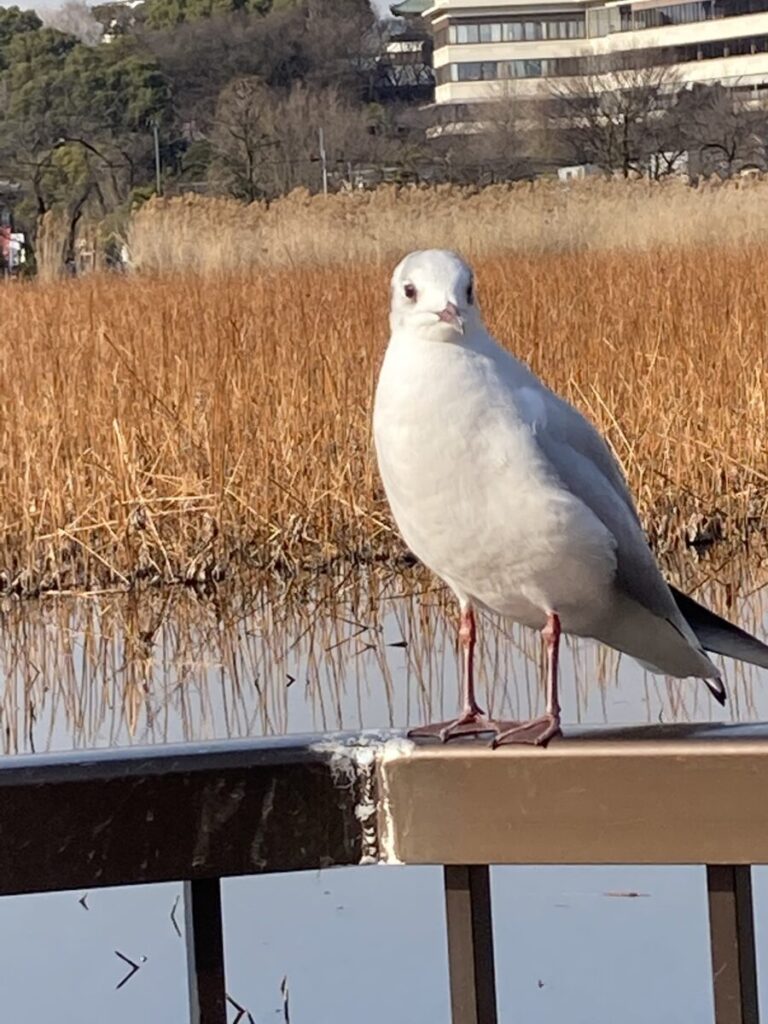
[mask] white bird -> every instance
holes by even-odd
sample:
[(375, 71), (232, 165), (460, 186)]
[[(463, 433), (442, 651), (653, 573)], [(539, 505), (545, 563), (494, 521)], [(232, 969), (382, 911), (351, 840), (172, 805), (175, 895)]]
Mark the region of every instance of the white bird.
[[(596, 429), (566, 402), (558, 397), (488, 334), (475, 302), (472, 270), (455, 254), (441, 249), (410, 253), (396, 268), (392, 277), (391, 336), (378, 380), (373, 417), (374, 438), (380, 473), (396, 524), (411, 551), (452, 588), (460, 605), (460, 639), (464, 655), (463, 711), (455, 721), (435, 723), (412, 730), (411, 735), (433, 735), (445, 740), (458, 735), (494, 733), (494, 742), (529, 742), (543, 745), (561, 732), (557, 666), (560, 632), (594, 638), (636, 659), (649, 670), (671, 676), (703, 678), (719, 703), (726, 702), (725, 688), (707, 650), (768, 668), (768, 647), (667, 584), (648, 545), (620, 467)], [(542, 632), (548, 654), (546, 714), (528, 722), (500, 722), (488, 718), (475, 699), (473, 676), (476, 608), (482, 608)]]

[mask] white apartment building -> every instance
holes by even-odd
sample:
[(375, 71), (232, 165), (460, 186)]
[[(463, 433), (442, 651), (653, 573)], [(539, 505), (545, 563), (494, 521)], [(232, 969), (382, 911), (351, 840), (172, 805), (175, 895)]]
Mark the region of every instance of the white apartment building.
[(564, 87), (575, 76), (613, 71), (624, 60), (634, 66), (668, 67), (678, 83), (717, 83), (753, 90), (768, 89), (768, 0), (637, 0), (630, 2), (583, 0), (405, 0), (392, 11), (407, 14), (419, 13), (430, 25), (434, 39), (435, 99), (438, 104), (466, 104), (497, 98), (505, 94), (534, 99), (550, 95), (560, 79)]

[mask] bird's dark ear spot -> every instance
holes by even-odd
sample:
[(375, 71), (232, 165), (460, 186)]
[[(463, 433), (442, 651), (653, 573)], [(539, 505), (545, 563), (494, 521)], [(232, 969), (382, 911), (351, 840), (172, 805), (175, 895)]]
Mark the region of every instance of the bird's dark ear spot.
[(474, 296), (473, 283), (471, 279), (467, 289), (467, 303), (472, 306), (474, 302)]
[(415, 286), (411, 283), (406, 283), (404, 286), (404, 294), (406, 298), (412, 301), (416, 299), (417, 294)]

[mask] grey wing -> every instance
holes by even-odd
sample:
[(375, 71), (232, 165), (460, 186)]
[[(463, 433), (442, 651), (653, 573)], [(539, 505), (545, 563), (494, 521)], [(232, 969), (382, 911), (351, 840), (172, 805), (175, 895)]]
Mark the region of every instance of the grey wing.
[(622, 591), (654, 614), (669, 621), (688, 636), (689, 630), (663, 577), (646, 539), (631, 495), (622, 472), (606, 443), (597, 431), (579, 412), (545, 388), (541, 387), (537, 415), (532, 426), (540, 450), (563, 485), (592, 511), (615, 538), (617, 563), (616, 584)]
[(544, 388), (547, 426), (553, 434), (563, 440), (588, 460), (604, 476), (618, 496), (621, 497), (635, 521), (640, 524), (638, 513), (621, 467), (604, 439), (593, 425), (587, 420), (571, 405), (548, 389)]
[(606, 442), (594, 426), (575, 408), (544, 385), (526, 365), (515, 362), (518, 378), (522, 377), (526, 383), (516, 389), (517, 406), (531, 425), (535, 433), (545, 429), (553, 439), (566, 444), (589, 461), (602, 475), (625, 505), (634, 520), (640, 523), (633, 499), (620, 465)]

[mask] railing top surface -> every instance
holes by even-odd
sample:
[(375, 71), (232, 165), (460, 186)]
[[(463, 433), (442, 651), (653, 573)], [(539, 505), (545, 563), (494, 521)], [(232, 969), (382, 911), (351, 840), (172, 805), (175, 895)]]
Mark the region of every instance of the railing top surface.
[(568, 729), (568, 736), (544, 750), (511, 746), (492, 751), (485, 742), (411, 743), (398, 731), (346, 733), (8, 757), (0, 761), (0, 894), (277, 871), (366, 862), (474, 864), (495, 863), (768, 863), (768, 724), (706, 725)]
[(433, 745), (386, 754), (381, 761), (380, 814), (383, 860), (406, 863), (489, 864), (556, 863), (752, 864), (768, 862), (768, 728), (765, 724), (687, 725), (589, 729), (552, 743), (546, 751), (526, 747), (505, 747), (495, 751), (462, 743), (438, 749)]
[[(38, 782), (96, 778), (106, 779), (126, 775), (154, 775), (192, 771), (214, 771), (225, 768), (260, 767), (294, 764), (324, 763), (328, 757), (325, 749), (332, 740), (324, 734), (297, 735), (160, 744), (113, 748), (92, 748), (5, 756), (0, 759), (0, 786), (28, 785), (32, 780)], [(341, 737), (353, 739), (352, 734), (337, 734)]]
[[(379, 749), (389, 742), (400, 744), (407, 738), (405, 730), (373, 729), (355, 732), (345, 731), (121, 747), (58, 751), (0, 756), (0, 785), (25, 785), (63, 778), (111, 777), (125, 775), (149, 775), (183, 771), (211, 771), (219, 768), (273, 766), (302, 763), (324, 764), (345, 749)], [(521, 757), (558, 757), (635, 754), (641, 749), (648, 754), (667, 752), (676, 746), (702, 754), (711, 748), (713, 757), (726, 751), (724, 746), (741, 751), (753, 746), (755, 754), (768, 753), (768, 723), (684, 723), (631, 726), (569, 726), (566, 738), (553, 741), (545, 752), (525, 745), (507, 745), (492, 751), (485, 740), (458, 740), (444, 745), (430, 740), (408, 743), (411, 754), (443, 757), (490, 756), (498, 760)]]

